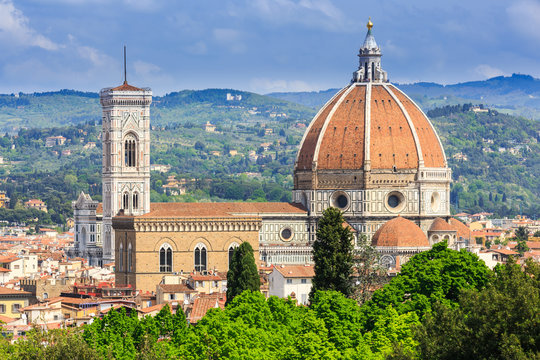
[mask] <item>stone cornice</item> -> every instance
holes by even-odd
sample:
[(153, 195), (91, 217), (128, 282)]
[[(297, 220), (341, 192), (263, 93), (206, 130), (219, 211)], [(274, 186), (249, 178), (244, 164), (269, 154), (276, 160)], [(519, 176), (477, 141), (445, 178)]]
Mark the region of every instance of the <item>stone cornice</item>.
[(113, 220), (113, 229), (129, 229), (141, 232), (226, 232), (233, 231), (237, 232), (246, 231), (259, 231), (262, 225), (262, 219), (258, 217), (213, 218), (144, 218), (122, 217), (115, 217)]

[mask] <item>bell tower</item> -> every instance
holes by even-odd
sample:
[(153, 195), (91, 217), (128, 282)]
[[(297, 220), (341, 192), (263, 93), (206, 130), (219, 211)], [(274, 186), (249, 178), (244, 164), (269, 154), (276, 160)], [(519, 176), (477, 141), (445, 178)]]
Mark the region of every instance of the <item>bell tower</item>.
[[(124, 71), (124, 82), (121, 86), (102, 89), (100, 93), (100, 101), (102, 108), (102, 132), (103, 154), (102, 168), (103, 228), (103, 263), (114, 261), (114, 231), (112, 227), (112, 218), (122, 211), (127, 215), (141, 215), (150, 211), (150, 105), (152, 101), (152, 92), (150, 88), (139, 88), (129, 85)], [(125, 68), (125, 47), (124, 49), (124, 70)]]

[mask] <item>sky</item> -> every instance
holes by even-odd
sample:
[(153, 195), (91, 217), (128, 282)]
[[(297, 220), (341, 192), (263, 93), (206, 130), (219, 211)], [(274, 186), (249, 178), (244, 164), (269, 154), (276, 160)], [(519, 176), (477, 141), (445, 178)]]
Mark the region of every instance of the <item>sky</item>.
[(230, 88), (263, 93), (279, 91), (312, 91), (345, 86), (358, 66), (357, 52), (365, 37), (368, 17), (374, 22), (373, 33), (383, 53), (382, 64), (392, 82), (405, 83), (424, 81), (448, 84), (519, 73), (540, 77), (540, 0), (448, 0), (444, 1), (422, 0), (233, 0), (0, 0), (0, 93), (52, 91), (66, 89), (98, 92), (102, 88), (121, 84), (123, 80), (123, 45), (127, 46), (128, 82), (136, 86), (151, 87), (156, 95), (187, 89)]

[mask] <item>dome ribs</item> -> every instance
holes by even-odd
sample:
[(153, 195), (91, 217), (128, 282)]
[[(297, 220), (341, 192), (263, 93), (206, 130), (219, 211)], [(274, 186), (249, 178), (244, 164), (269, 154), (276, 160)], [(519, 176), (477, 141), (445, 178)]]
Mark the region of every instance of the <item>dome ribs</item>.
[(394, 94), (402, 104), (409, 115), (414, 126), (419, 140), (425, 167), (445, 167), (445, 156), (440, 142), (432, 126), (427, 118), (419, 108), (404, 94), (400, 90), (389, 84)]
[(313, 161), (313, 156), (315, 152), (320, 133), (328, 116), (334, 107), (348, 87), (345, 87), (334, 96), (319, 112), (311, 123), (306, 132), (299, 151), (297, 162), (297, 169), (307, 169), (311, 170)]
[(371, 101), (371, 169), (393, 169), (394, 165), (398, 169), (413, 169), (417, 167), (418, 159), (415, 142), (406, 118), (398, 106), (392, 104), (391, 95), (382, 85), (378, 85), (372, 84)]
[(329, 121), (328, 126), (320, 144), (318, 169), (361, 169), (363, 165), (364, 155), (364, 112), (365, 86), (355, 86), (346, 96), (333, 114)]

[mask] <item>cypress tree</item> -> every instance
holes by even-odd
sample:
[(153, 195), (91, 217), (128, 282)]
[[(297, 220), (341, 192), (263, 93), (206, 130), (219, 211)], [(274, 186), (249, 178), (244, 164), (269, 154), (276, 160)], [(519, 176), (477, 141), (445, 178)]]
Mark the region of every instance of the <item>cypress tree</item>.
[(317, 238), (313, 245), (313, 254), (315, 275), (313, 280), (310, 296), (311, 299), (317, 290), (335, 290), (340, 292), (349, 297), (353, 292), (351, 279), (353, 264), (353, 253), (354, 247), (353, 240), (353, 236), (349, 228), (343, 226), (344, 220), (342, 213), (339, 209), (331, 207), (323, 212), (323, 216), (318, 223)]
[(235, 296), (240, 295), (244, 290), (256, 291), (260, 291), (260, 279), (257, 267), (255, 263), (252, 246), (248, 242), (244, 242), (239, 247), (235, 249), (233, 254), (227, 275), (227, 304), (231, 302)]

